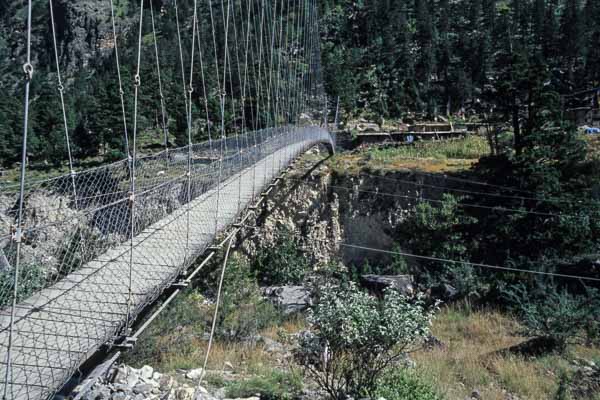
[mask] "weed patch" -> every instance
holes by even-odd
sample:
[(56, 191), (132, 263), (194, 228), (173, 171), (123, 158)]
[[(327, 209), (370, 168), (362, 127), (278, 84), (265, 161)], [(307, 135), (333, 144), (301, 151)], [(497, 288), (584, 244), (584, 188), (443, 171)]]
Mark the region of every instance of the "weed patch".
[(232, 383), (227, 387), (226, 391), (228, 398), (244, 398), (256, 395), (259, 395), (262, 400), (290, 400), (296, 398), (302, 389), (302, 379), (299, 374), (292, 372), (286, 372), (274, 370), (267, 375), (253, 377), (249, 379)]

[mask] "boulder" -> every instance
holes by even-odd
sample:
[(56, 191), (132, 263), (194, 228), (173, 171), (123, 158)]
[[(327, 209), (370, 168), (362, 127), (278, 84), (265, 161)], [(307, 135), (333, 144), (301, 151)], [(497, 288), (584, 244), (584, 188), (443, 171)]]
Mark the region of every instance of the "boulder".
[(587, 366), (579, 369), (573, 374), (570, 385), (570, 391), (573, 397), (577, 399), (590, 399), (600, 392), (600, 370)]
[(282, 311), (283, 313), (287, 315), (303, 311), (309, 307), (311, 303), (310, 300), (310, 291), (303, 286), (278, 286), (274, 287), (267, 287), (263, 288), (263, 296), (270, 301)]
[(261, 340), (264, 346), (265, 351), (269, 353), (285, 353), (286, 349), (284, 345), (272, 339), (265, 337), (261, 337)]
[(87, 400), (107, 400), (111, 398), (111, 394), (109, 389), (105, 387), (99, 386), (97, 385), (89, 392), (84, 395), (84, 399)]
[(445, 301), (450, 301), (456, 298), (458, 294), (458, 290), (451, 285), (446, 283), (445, 283), (432, 287), (430, 290), (431, 296), (436, 299), (439, 299)]
[(194, 397), (195, 390), (193, 388), (187, 387), (181, 387), (175, 390), (175, 399), (178, 400), (192, 400)]
[(138, 371), (130, 367), (126, 366), (118, 367), (115, 377), (114, 382), (119, 384), (123, 384), (131, 388), (137, 384), (139, 380), (139, 375)]
[(203, 373), (203, 369), (201, 368), (197, 368), (199, 369), (193, 369), (187, 372), (185, 375), (186, 378), (192, 380), (199, 380)]
[(144, 365), (139, 371), (139, 373), (140, 377), (147, 380), (152, 379), (152, 378), (154, 371), (152, 367), (147, 365)]
[(147, 394), (151, 392), (153, 392), (152, 391), (154, 387), (155, 386), (150, 383), (140, 383), (133, 387), (133, 392), (137, 394)]
[(120, 392), (116, 392), (111, 395), (111, 400), (127, 400), (128, 396), (125, 392), (119, 391)]
[(253, 397), (246, 398), (242, 398), (228, 399), (223, 399), (226, 400), (260, 400), (260, 397), (256, 396), (251, 396)]
[(378, 132), (381, 130), (379, 126), (380, 125), (378, 125), (374, 123), (368, 123), (364, 122), (366, 123), (361, 123), (357, 124), (356, 129), (360, 132), (366, 133), (367, 132)]
[(414, 279), (412, 275), (361, 275), (361, 284), (370, 291), (381, 295), (386, 288), (393, 288), (397, 290), (403, 295), (410, 296), (415, 293), (414, 284)]

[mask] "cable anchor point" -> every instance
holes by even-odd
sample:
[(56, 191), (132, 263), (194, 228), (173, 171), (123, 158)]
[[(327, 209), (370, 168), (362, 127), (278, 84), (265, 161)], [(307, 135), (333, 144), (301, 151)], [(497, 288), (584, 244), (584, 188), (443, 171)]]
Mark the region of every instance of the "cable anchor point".
[(28, 62), (23, 65), (23, 70), (25, 75), (25, 79), (28, 81), (31, 81), (33, 77), (34, 69), (32, 64)]

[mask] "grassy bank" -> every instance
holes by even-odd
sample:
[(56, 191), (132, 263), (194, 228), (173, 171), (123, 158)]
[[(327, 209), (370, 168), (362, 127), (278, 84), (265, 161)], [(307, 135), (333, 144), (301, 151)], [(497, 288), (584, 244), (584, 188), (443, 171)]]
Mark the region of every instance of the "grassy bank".
[[(450, 400), (462, 400), (476, 390), (487, 400), (504, 400), (511, 398), (534, 400), (555, 399), (562, 377), (573, 377), (573, 359), (600, 360), (600, 348), (571, 346), (565, 356), (553, 354), (531, 357), (511, 353), (506, 350), (530, 339), (519, 334), (520, 326), (512, 316), (492, 310), (474, 310), (469, 307), (455, 305), (443, 309), (434, 322), (432, 334), (442, 342), (442, 346), (424, 349), (410, 355), (416, 363), (416, 375)], [(302, 386), (311, 386), (300, 374), (301, 369), (283, 352), (273, 352), (265, 342), (244, 342), (218, 339), (214, 345), (208, 363), (207, 385), (215, 388), (224, 387), (233, 395), (240, 396), (259, 392), (270, 393), (274, 399), (294, 398), (287, 391), (298, 392)], [(208, 341), (200, 334), (205, 331), (212, 309), (196, 291), (190, 291), (161, 316), (139, 343), (134, 352), (127, 355), (126, 362), (139, 367), (147, 363), (160, 371), (175, 374), (180, 370), (199, 368), (203, 362)], [(304, 318), (299, 316), (280, 323), (275, 323), (257, 332), (262, 337), (278, 341), (283, 333), (289, 335), (306, 329)]]
[(351, 152), (338, 154), (329, 161), (330, 165), (337, 173), (356, 173), (362, 170), (383, 171), (421, 170), (432, 173), (453, 172), (469, 169), (480, 157), (489, 153), (489, 148), (485, 138), (478, 136), (472, 135), (462, 139), (447, 141), (417, 143), (411, 146), (385, 147), (370, 147)]
[(433, 333), (445, 346), (413, 354), (419, 372), (433, 381), (450, 400), (459, 400), (469, 396), (474, 390), (478, 390), (485, 400), (505, 400), (509, 394), (516, 395), (519, 399), (538, 400), (555, 399), (562, 377), (570, 377), (574, 373), (571, 361), (580, 358), (591, 360), (600, 360), (600, 349), (580, 346), (571, 346), (565, 356), (549, 354), (538, 357), (529, 357), (505, 351), (509, 348), (529, 339), (519, 335), (519, 324), (511, 316), (491, 310), (473, 310), (468, 307), (454, 306), (443, 310), (438, 316), (433, 327)]

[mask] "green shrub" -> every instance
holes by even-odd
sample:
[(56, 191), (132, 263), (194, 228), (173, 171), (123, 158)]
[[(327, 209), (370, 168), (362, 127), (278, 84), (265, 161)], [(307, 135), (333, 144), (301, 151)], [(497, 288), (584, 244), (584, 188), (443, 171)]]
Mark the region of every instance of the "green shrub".
[(523, 326), (523, 335), (544, 338), (559, 352), (564, 352), (570, 343), (584, 343), (598, 340), (600, 328), (600, 295), (598, 291), (590, 288), (586, 289), (584, 294), (580, 295), (571, 293), (565, 288), (560, 288), (553, 284), (538, 283), (537, 287), (529, 288), (522, 284), (514, 286), (507, 291), (507, 297), (511, 300)]
[(403, 357), (404, 353), (417, 347), (425, 336), (429, 334), (435, 308), (428, 309), (421, 298), (410, 299), (389, 288), (384, 294), (383, 299), (378, 299), (358, 289), (352, 282), (346, 285), (336, 287), (330, 285), (323, 288), (317, 303), (309, 317), (313, 330), (300, 338), (300, 345), (295, 354), (297, 360), (331, 398), (338, 400), (345, 399), (348, 395), (357, 396), (364, 394), (372, 396), (376, 388), (378, 379), (385, 370)]
[[(21, 264), (19, 271), (17, 303), (27, 298), (39, 290), (43, 288), (46, 283), (46, 275), (40, 266), (32, 264)], [(4, 306), (12, 304), (14, 285), (14, 268), (13, 270), (0, 272), (0, 306)]]
[(118, 150), (111, 150), (106, 153), (105, 153), (103, 158), (105, 163), (110, 163), (122, 160), (126, 158), (127, 157), (122, 151)]
[(231, 383), (226, 389), (226, 395), (230, 398), (247, 398), (259, 394), (262, 400), (289, 400), (297, 398), (301, 391), (303, 386), (301, 377), (297, 374), (288, 372), (276, 371), (272, 371), (271, 375), (254, 377), (247, 380), (235, 382)]
[[(184, 359), (195, 350), (195, 338), (200, 337), (210, 328), (210, 317), (207, 307), (203, 305), (204, 298), (197, 290), (189, 289), (176, 298), (160, 316), (150, 325), (145, 333), (141, 336), (136, 345), (131, 351), (124, 353), (125, 362), (134, 365), (141, 366), (145, 364), (150, 364), (156, 367), (165, 367), (164, 363), (171, 365), (169, 360), (173, 355), (180, 356)], [(193, 365), (177, 365), (177, 368), (184, 367), (196, 367)]]
[(387, 400), (442, 400), (445, 398), (437, 392), (431, 383), (418, 376), (414, 371), (411, 371), (395, 368), (382, 376), (382, 378), (378, 381), (377, 388), (375, 392), (376, 398), (384, 398)]
[[(405, 240), (406, 247), (416, 254), (444, 259), (460, 261), (469, 261), (477, 248), (477, 243), (472, 241), (467, 234), (478, 223), (477, 219), (466, 214), (465, 209), (460, 206), (461, 199), (448, 194), (444, 194), (440, 204), (420, 203), (414, 207), (414, 211), (400, 228), (401, 235)], [(453, 286), (464, 296), (486, 291), (485, 282), (472, 266), (458, 263), (438, 261), (421, 261), (419, 264), (420, 268), (415, 270), (418, 279), (430, 287), (443, 283), (447, 283)]]
[(284, 230), (277, 233), (276, 243), (269, 247), (261, 249), (255, 257), (251, 265), (251, 269), (256, 275), (260, 284), (269, 286), (275, 285), (298, 284), (302, 282), (307, 273), (310, 269), (310, 263), (301, 250), (299, 244), (292, 233)]
[(240, 339), (257, 334), (259, 330), (277, 323), (282, 317), (274, 306), (263, 298), (255, 276), (245, 262), (237, 258), (231, 258), (228, 263), (225, 276), (218, 321), (218, 329), (217, 334), (221, 337), (228, 339)]
[[(409, 268), (405, 257), (398, 254), (393, 254), (391, 261), (387, 264), (383, 264), (371, 265), (367, 259), (361, 268), (353, 264), (349, 269), (352, 280), (359, 281), (361, 276), (366, 274), (387, 275), (397, 275), (410, 274), (411, 272)], [(394, 245), (393, 250), (395, 252), (402, 252), (401, 246)]]
[(205, 379), (207, 384), (213, 387), (218, 388), (225, 386), (226, 382), (224, 378), (221, 374), (217, 373), (208, 373)]

